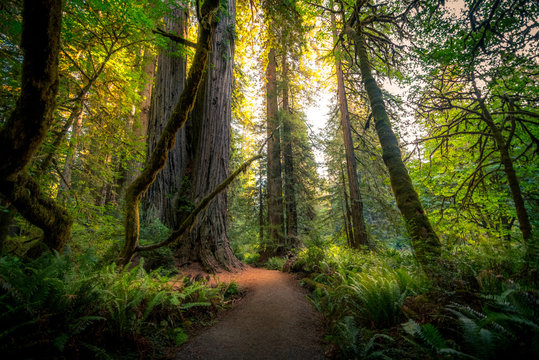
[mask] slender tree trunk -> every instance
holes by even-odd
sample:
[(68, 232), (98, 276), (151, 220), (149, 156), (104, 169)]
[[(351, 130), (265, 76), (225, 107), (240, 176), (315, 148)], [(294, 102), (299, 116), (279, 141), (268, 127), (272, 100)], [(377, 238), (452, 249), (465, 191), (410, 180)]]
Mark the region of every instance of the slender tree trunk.
[[(347, 99), (341, 61), (337, 56), (335, 60), (336, 66), (337, 82), (338, 100), (341, 119), (341, 125), (343, 133), (348, 181), (351, 206), (352, 222), (352, 230), (351, 247), (358, 249), (368, 245), (368, 236), (365, 223), (363, 211), (363, 204), (359, 187), (356, 161), (350, 123)], [(332, 22), (335, 23), (334, 15), (332, 15)], [(336, 30), (334, 30), (334, 36), (336, 42)]]
[(264, 199), (263, 194), (262, 173), (262, 162), (260, 163), (259, 180), (259, 244), (263, 244), (264, 242), (264, 224), (263, 197)]
[(59, 188), (57, 198), (61, 199), (65, 196), (65, 192), (70, 190), (72, 176), (73, 166), (75, 161), (77, 149), (78, 138), (81, 130), (82, 124), (82, 112), (81, 112), (73, 125), (73, 128), (71, 133), (69, 151), (67, 156), (65, 160), (64, 166), (60, 180)]
[(186, 83), (177, 103), (162, 132), (158, 142), (141, 174), (127, 189), (125, 201), (125, 242), (118, 259), (119, 266), (124, 266), (130, 262), (139, 245), (139, 232), (140, 228), (139, 207), (142, 196), (154, 181), (157, 175), (164, 168), (169, 153), (174, 146), (177, 133), (185, 124), (194, 105), (199, 87), (203, 80), (203, 76), (207, 68), (207, 64), (212, 41), (212, 37), (215, 27), (213, 17), (219, 6), (219, 0), (207, 0), (202, 4), (198, 40), (196, 50)]
[[(147, 100), (151, 98), (147, 129), (147, 160), (148, 162), (157, 145), (162, 133), (184, 88), (186, 76), (186, 58), (172, 54), (179, 47), (170, 41), (169, 48), (160, 52), (155, 77), (155, 86), (151, 95), (147, 97), (143, 106), (148, 106)], [(186, 197), (188, 194), (179, 194), (186, 173), (187, 163), (185, 128), (177, 132), (174, 146), (168, 155), (165, 166), (150, 186), (144, 197), (143, 203), (144, 217), (145, 221), (149, 222), (156, 218), (170, 228), (177, 228), (181, 223), (178, 212), (179, 197)], [(184, 10), (176, 9), (165, 19), (166, 31), (176, 33), (186, 38), (186, 27), (187, 16)]]
[(350, 247), (351, 246), (353, 237), (352, 222), (352, 217), (350, 208), (349, 203), (349, 198), (348, 194), (346, 190), (346, 184), (344, 170), (342, 164), (341, 165), (341, 169), (342, 183), (343, 193), (345, 208), (345, 215), (344, 220), (345, 226), (347, 233), (347, 243)]
[(505, 174), (506, 174), (512, 197), (515, 207), (520, 228), (524, 239), (528, 247), (528, 256), (530, 256), (538, 251), (531, 243), (532, 237), (532, 229), (531, 225), (522, 194), (519, 181), (514, 168), (512, 159), (510, 155), (501, 131), (496, 125), (479, 91), (474, 83), (475, 92), (482, 114), (482, 118), (489, 128), (490, 129), (499, 151), (500, 155), (500, 161), (503, 165)]
[[(213, 37), (210, 57), (203, 83), (199, 88), (195, 107), (191, 114), (192, 134), (191, 145), (194, 151), (194, 158), (192, 164), (192, 203), (197, 204), (229, 176), (230, 127), (233, 74), (235, 8), (235, 0), (221, 1), (221, 6), (216, 18), (218, 22)], [(195, 222), (189, 235), (183, 239), (176, 253), (179, 257), (180, 263), (185, 263), (189, 260), (198, 261), (205, 267), (213, 271), (221, 269), (231, 271), (244, 267), (231, 250), (227, 233), (227, 193), (223, 192), (217, 195)]]
[(288, 78), (288, 68), (286, 52), (282, 58), (282, 86), (283, 118), (282, 116), (284, 150), (283, 152), (284, 180), (286, 219), (287, 246), (293, 248), (301, 247), (301, 242), (298, 237), (298, 222), (296, 198), (296, 191), (295, 184), (297, 181), (294, 168), (293, 141), (294, 138), (292, 126), (291, 111), (289, 103)]
[(58, 0), (26, 0), (24, 3), (21, 47), (24, 55), (21, 83), (21, 95), (13, 112), (7, 122), (0, 130), (0, 154), (4, 154), (0, 166), (0, 190), (14, 207), (30, 222), (43, 230), (43, 243), (50, 249), (61, 250), (69, 240), (72, 219), (65, 209), (42, 193), (35, 179), (26, 173), (26, 168), (35, 153), (44, 140), (53, 120), (53, 113), (56, 106), (56, 98), (58, 87), (58, 60), (62, 14), (62, 2)]
[(364, 37), (359, 28), (355, 35), (355, 42), (357, 55), (359, 59), (362, 80), (367, 92), (375, 123), (375, 127), (382, 149), (383, 160), (388, 169), (392, 189), (395, 196), (397, 205), (404, 218), (408, 232), (412, 239), (412, 245), (418, 260), (428, 274), (433, 274), (435, 271), (434, 266), (435, 260), (439, 257), (441, 245), (437, 235), (434, 231), (425, 212), (402, 159), (397, 139), (392, 129), (386, 110), (382, 93), (371, 73), (371, 67), (366, 50)]
[[(130, 123), (135, 142), (134, 151), (139, 154), (145, 150), (146, 140), (148, 133), (148, 125), (150, 117), (151, 102), (152, 96), (152, 91), (157, 60), (148, 49), (144, 49), (142, 56), (142, 62), (141, 67), (144, 74), (146, 82), (140, 93), (141, 97), (140, 112), (138, 119), (132, 116)], [(131, 183), (140, 173), (140, 169), (143, 165), (142, 161), (139, 161), (138, 158), (133, 158), (125, 167), (121, 166), (120, 171), (121, 175), (118, 182), (117, 197), (121, 198), (124, 196), (127, 185)], [(133, 105), (133, 113), (136, 113), (136, 107)]]
[(283, 230), (284, 222), (282, 192), (280, 133), (278, 114), (276, 66), (276, 50), (273, 48), (269, 50), (266, 74), (267, 126), (267, 133), (269, 137), (267, 151), (267, 181), (268, 215), (268, 240), (263, 246), (261, 253), (261, 261), (272, 256), (282, 255), (286, 252)]

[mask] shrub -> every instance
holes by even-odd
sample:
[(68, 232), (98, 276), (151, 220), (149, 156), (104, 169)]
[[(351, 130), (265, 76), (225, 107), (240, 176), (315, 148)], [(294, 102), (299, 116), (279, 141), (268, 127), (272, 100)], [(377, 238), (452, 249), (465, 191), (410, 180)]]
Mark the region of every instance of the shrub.
[(490, 296), (489, 301), (483, 311), (477, 311), (465, 305), (455, 303), (446, 307), (453, 316), (454, 325), (447, 333), (452, 334), (451, 339), (444, 338), (436, 327), (430, 324), (420, 325), (411, 320), (403, 325), (404, 330), (415, 338), (411, 342), (425, 353), (430, 353), (434, 355), (450, 355), (454, 358), (471, 359), (482, 359), (535, 358), (539, 352), (539, 324), (537, 317), (539, 294), (536, 290), (526, 291), (512, 289), (499, 296)]
[(282, 271), (283, 267), (286, 262), (286, 258), (276, 257), (270, 257), (264, 266), (266, 269), (271, 270), (277, 270)]
[(104, 356), (108, 353), (131, 351), (138, 347), (140, 352), (159, 345), (173, 344), (183, 338), (182, 322), (187, 311), (221, 301), (223, 294), (219, 289), (211, 289), (199, 282), (184, 284), (180, 291), (174, 290), (168, 278), (155, 273), (148, 274), (140, 264), (129, 270), (119, 271), (114, 264), (102, 267), (97, 266), (97, 258), (89, 253), (74, 260), (66, 255), (45, 255), (36, 260), (25, 262), (14, 256), (0, 256), (0, 353), (7, 357), (25, 358), (40, 354), (40, 358), (79, 357), (86, 353), (94, 354), (90, 357)]

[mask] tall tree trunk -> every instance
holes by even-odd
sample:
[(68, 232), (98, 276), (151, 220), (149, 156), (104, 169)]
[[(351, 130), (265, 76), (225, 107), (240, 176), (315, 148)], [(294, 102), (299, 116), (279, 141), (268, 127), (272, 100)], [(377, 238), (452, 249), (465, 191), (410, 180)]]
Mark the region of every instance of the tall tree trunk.
[(78, 138), (82, 125), (82, 112), (81, 112), (74, 123), (69, 142), (70, 142), (68, 155), (65, 160), (64, 166), (60, 180), (59, 188), (57, 198), (60, 199), (64, 198), (66, 191), (69, 191), (71, 184), (72, 175), (73, 167), (75, 161), (77, 148)]
[(13, 112), (7, 122), (0, 130), (0, 152), (4, 157), (0, 163), (0, 190), (17, 210), (30, 222), (43, 230), (43, 242), (50, 249), (61, 250), (69, 240), (72, 219), (65, 209), (42, 193), (35, 179), (26, 173), (26, 168), (34, 154), (42, 143), (52, 123), (58, 87), (58, 60), (62, 14), (62, 2), (58, 0), (26, 0), (24, 3), (21, 47), (24, 55), (21, 83), (21, 95)]
[(397, 205), (405, 220), (407, 230), (412, 239), (412, 244), (416, 257), (426, 272), (431, 275), (435, 272), (434, 263), (439, 258), (441, 245), (437, 235), (434, 231), (425, 212), (402, 159), (397, 139), (392, 129), (386, 110), (382, 93), (371, 73), (371, 67), (366, 50), (364, 37), (360, 29), (352, 32), (355, 38), (356, 51), (359, 59), (363, 84), (366, 89), (370, 103), (375, 123), (375, 127), (382, 149), (382, 156), (389, 173), (392, 190), (395, 196)]
[(136, 110), (136, 105), (132, 106), (132, 113), (129, 119), (128, 125), (132, 132), (135, 141), (133, 150), (136, 154), (126, 165), (123, 159), (117, 162), (118, 167), (115, 188), (115, 197), (114, 202), (123, 197), (127, 186), (140, 174), (140, 168), (144, 165), (138, 156), (144, 150), (146, 150), (146, 142), (151, 104), (151, 97), (156, 64), (156, 59), (148, 49), (144, 49), (142, 53), (141, 69), (145, 76), (146, 82), (140, 92), (141, 98), (139, 119), (135, 118)]
[[(172, 54), (178, 49), (178, 45), (169, 40), (169, 48), (160, 51), (155, 78), (155, 86), (151, 94), (151, 102), (147, 130), (147, 162), (149, 160), (158, 143), (163, 130), (172, 113), (182, 91), (186, 80), (186, 60), (184, 56), (179, 56)], [(174, 146), (168, 155), (164, 168), (158, 174), (146, 193), (143, 200), (144, 220), (148, 222), (156, 218), (160, 219), (162, 223), (171, 228), (177, 228), (181, 223), (178, 214), (178, 208), (177, 204), (180, 196), (188, 196), (184, 194), (179, 194), (184, 179), (187, 159), (185, 133), (185, 128), (177, 132)], [(165, 20), (167, 32), (178, 33), (181, 37), (186, 37), (186, 27), (187, 15), (184, 10), (174, 9)]]
[(281, 157), (280, 140), (280, 132), (278, 114), (276, 67), (276, 52), (274, 48), (271, 48), (268, 55), (268, 63), (266, 72), (267, 132), (269, 138), (267, 148), (267, 181), (268, 215), (268, 239), (263, 245), (261, 253), (261, 261), (272, 256), (281, 255), (285, 253), (285, 245), (283, 230), (284, 221), (282, 197)]
[(264, 242), (264, 221), (263, 194), (262, 173), (262, 161), (260, 162), (259, 179), (259, 244), (263, 244)]
[(194, 105), (199, 88), (207, 68), (208, 59), (212, 41), (212, 37), (215, 27), (213, 18), (219, 6), (219, 0), (206, 0), (200, 9), (199, 32), (195, 55), (187, 79), (186, 84), (170, 117), (147, 163), (141, 173), (127, 189), (125, 199), (125, 243), (119, 255), (118, 262), (121, 266), (128, 264), (139, 246), (139, 233), (140, 229), (139, 206), (142, 196), (146, 192), (166, 163), (169, 153), (174, 146), (177, 133), (185, 124)]
[(536, 244), (532, 244), (532, 229), (531, 225), (522, 194), (519, 181), (514, 168), (512, 159), (505, 141), (500, 130), (496, 125), (489, 110), (488, 109), (483, 98), (474, 81), (474, 86), (475, 94), (480, 106), (483, 121), (487, 124), (492, 134), (498, 148), (500, 155), (500, 161), (503, 165), (515, 207), (520, 228), (527, 247), (527, 254), (528, 258), (533, 258), (539, 250)]
[[(232, 94), (234, 45), (235, 0), (221, 1), (221, 6), (216, 18), (218, 22), (213, 36), (211, 52), (203, 83), (199, 88), (194, 109), (191, 114), (192, 136), (189, 140), (194, 151), (194, 157), (192, 163), (192, 203), (197, 204), (229, 176), (231, 104)], [(189, 235), (183, 239), (176, 253), (179, 257), (180, 263), (185, 263), (189, 260), (198, 261), (205, 267), (213, 271), (221, 269), (231, 271), (244, 267), (235, 256), (230, 246), (227, 231), (227, 193), (223, 192), (217, 195), (195, 222)]]
[[(350, 200), (351, 204), (352, 226), (352, 230), (351, 247), (358, 249), (368, 245), (368, 236), (365, 223), (363, 211), (363, 204), (359, 187), (356, 161), (350, 123), (347, 99), (341, 62), (338, 56), (335, 60), (336, 67), (338, 99), (344, 143)], [(337, 39), (336, 30), (334, 30), (334, 42)], [(334, 14), (331, 21), (335, 24)]]
[(297, 181), (294, 168), (293, 145), (293, 141), (294, 137), (292, 127), (291, 111), (289, 103), (288, 74), (288, 68), (286, 52), (282, 58), (282, 88), (283, 118), (282, 116), (284, 149), (283, 153), (284, 177), (286, 220), (286, 224), (287, 246), (293, 248), (299, 248), (302, 244), (298, 237), (298, 223), (296, 197), (296, 190), (295, 185)]
[(349, 198), (348, 194), (346, 190), (346, 184), (344, 171), (342, 163), (341, 166), (341, 170), (342, 184), (344, 201), (345, 209), (345, 214), (344, 221), (347, 234), (347, 243), (350, 247), (351, 246), (353, 237), (352, 222), (352, 217), (350, 208), (349, 203)]

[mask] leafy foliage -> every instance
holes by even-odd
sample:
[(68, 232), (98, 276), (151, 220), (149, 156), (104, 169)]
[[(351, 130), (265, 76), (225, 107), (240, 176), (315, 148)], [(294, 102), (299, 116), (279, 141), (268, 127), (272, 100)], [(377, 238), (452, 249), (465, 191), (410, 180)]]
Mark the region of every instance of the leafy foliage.
[(146, 273), (141, 264), (130, 269), (119, 271), (114, 264), (101, 267), (97, 267), (97, 259), (91, 252), (73, 259), (65, 255), (46, 255), (28, 263), (14, 256), (0, 257), (0, 312), (1, 316), (0, 345), (2, 353), (11, 356), (30, 356), (39, 352), (51, 358), (62, 356), (70, 357), (83, 351), (98, 356), (131, 350), (137, 345), (143, 353), (152, 343), (154, 347), (186, 341), (182, 323), (191, 311), (224, 301), (225, 293), (234, 293), (230, 286), (212, 289), (200, 282), (171, 283), (171, 278), (154, 273)]

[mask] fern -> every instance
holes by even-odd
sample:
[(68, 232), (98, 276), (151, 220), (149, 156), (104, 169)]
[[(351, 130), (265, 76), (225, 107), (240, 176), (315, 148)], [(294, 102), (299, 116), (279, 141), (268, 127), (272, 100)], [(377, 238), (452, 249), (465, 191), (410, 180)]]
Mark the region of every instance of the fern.
[(430, 324), (420, 325), (411, 319), (402, 325), (405, 332), (412, 336), (421, 340), (421, 343), (419, 344), (408, 339), (410, 343), (420, 348), (427, 349), (427, 352), (433, 353), (437, 355), (447, 355), (453, 358), (478, 359), (475, 357), (448, 346), (447, 342), (436, 328)]

